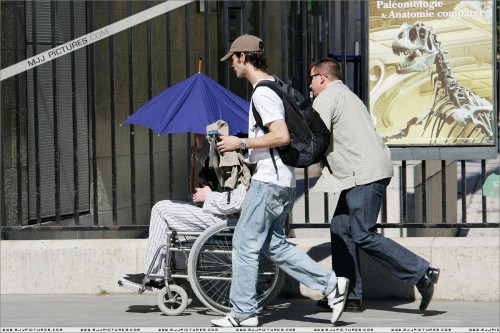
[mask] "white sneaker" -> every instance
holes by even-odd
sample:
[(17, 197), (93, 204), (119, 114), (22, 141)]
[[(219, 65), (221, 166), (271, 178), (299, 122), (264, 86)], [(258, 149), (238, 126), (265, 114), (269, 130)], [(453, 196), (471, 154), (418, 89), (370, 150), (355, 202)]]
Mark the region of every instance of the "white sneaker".
[(344, 277), (337, 277), (337, 285), (333, 291), (327, 296), (329, 306), (332, 308), (332, 317), (331, 322), (334, 324), (340, 317), (344, 309), (347, 298), (346, 295), (348, 291), (349, 285), (349, 280)]
[(258, 320), (257, 316), (254, 316), (244, 320), (240, 322), (235, 319), (229, 315), (226, 315), (224, 318), (211, 320), (212, 325), (220, 327), (256, 327), (258, 324)]

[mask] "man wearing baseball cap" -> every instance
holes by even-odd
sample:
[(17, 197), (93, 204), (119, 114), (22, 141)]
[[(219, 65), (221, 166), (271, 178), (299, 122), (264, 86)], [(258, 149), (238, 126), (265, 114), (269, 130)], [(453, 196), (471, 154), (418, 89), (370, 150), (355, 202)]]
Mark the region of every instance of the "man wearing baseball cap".
[(236, 52), (258, 52), (263, 54), (264, 50), (263, 49), (263, 41), (259, 38), (255, 36), (245, 34), (239, 37), (233, 42), (229, 51), (224, 57), (219, 60), (221, 61), (225, 61), (229, 58)]
[(284, 231), (285, 222), (294, 202), (296, 181), (293, 168), (283, 163), (277, 150), (272, 148), (288, 145), (290, 137), (284, 117), (285, 113), (282, 99), (269, 87), (256, 85), (263, 80), (275, 81), (275, 78), (266, 72), (267, 64), (262, 39), (251, 35), (242, 35), (233, 42), (229, 51), (220, 61), (231, 59), (231, 66), (238, 78), (246, 78), (254, 88), (251, 103), (259, 114), (264, 125), (269, 130), (265, 133), (256, 123), (252, 111), (249, 111), (249, 139), (241, 139), (235, 136), (221, 136), (221, 141), (217, 143), (217, 149), (222, 152), (248, 149), (248, 160), (257, 165), (243, 203), (239, 220), (234, 231), (232, 257), (232, 279), (230, 293), (231, 312), (223, 318), (210, 321), (213, 325), (221, 327), (258, 326), (256, 287), (258, 275), (258, 258), (261, 250), (285, 272), (301, 283), (312, 289), (318, 290), (327, 298), (332, 310), (332, 322), (335, 323), (342, 313), (344, 308), (349, 281), (345, 278), (336, 276), (333, 271), (327, 271), (303, 252), (286, 242)]

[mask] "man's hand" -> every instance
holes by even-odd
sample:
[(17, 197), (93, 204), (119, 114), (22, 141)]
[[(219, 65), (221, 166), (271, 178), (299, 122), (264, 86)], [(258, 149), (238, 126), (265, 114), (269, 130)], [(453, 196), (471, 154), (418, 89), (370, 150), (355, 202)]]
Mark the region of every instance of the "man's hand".
[[(246, 138), (246, 149), (258, 149), (279, 147), (288, 145), (290, 142), (290, 137), (286, 123), (284, 119), (279, 119), (266, 124), (267, 129), (268, 128), (269, 132), (261, 136), (254, 138)], [(217, 143), (217, 149), (223, 153), (227, 151), (234, 151), (239, 149), (241, 140), (239, 137), (233, 136), (225, 136), (221, 135), (221, 141)]]
[(207, 195), (212, 191), (209, 186), (205, 185), (203, 187), (199, 187), (195, 189), (195, 193), (193, 195), (193, 202), (200, 203), (205, 201)]
[(239, 149), (240, 141), (241, 139), (235, 136), (228, 136), (220, 135), (221, 141), (217, 142), (217, 149), (221, 152), (223, 153), (227, 151), (234, 151), (238, 149)]

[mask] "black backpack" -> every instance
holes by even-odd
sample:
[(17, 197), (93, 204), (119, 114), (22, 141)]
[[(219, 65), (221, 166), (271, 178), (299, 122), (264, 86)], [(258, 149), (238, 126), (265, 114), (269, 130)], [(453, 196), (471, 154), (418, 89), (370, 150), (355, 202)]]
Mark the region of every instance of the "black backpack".
[[(327, 150), (330, 142), (330, 132), (319, 115), (312, 107), (309, 101), (292, 87), (286, 84), (273, 75), (276, 81), (266, 80), (262, 80), (255, 86), (254, 91), (260, 86), (265, 86), (271, 88), (283, 101), (285, 113), (285, 120), (290, 136), (290, 143), (286, 146), (276, 147), (284, 164), (294, 167), (299, 167), (304, 168), (321, 161), (326, 161), (325, 156)], [(267, 134), (269, 129), (262, 124), (262, 119), (256, 109), (252, 101), (252, 110), (256, 123), (255, 128), (260, 127)], [(276, 162), (272, 159), (276, 170), (277, 170)], [(271, 147), (271, 156), (273, 156)]]

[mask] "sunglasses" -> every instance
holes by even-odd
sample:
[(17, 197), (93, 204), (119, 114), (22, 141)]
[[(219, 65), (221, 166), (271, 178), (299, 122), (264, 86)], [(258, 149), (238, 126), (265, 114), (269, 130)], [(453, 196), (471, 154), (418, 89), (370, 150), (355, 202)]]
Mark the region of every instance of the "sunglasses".
[(310, 78), (311, 82), (313, 80), (315, 76), (321, 75), (321, 73), (318, 73), (311, 75)]

